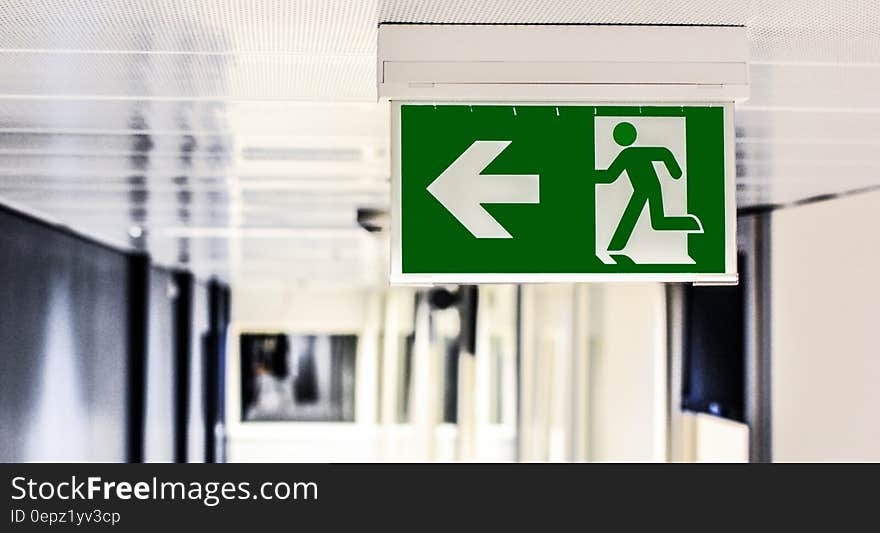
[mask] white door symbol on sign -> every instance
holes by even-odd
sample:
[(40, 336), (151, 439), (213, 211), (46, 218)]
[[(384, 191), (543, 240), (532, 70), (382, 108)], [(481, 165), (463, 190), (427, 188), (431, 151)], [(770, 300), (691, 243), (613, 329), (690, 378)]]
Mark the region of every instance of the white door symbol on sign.
[(684, 117), (597, 117), (594, 122), (596, 179), (595, 202), (596, 255), (605, 265), (632, 262), (636, 264), (695, 264), (688, 252), (688, 233), (702, 233), (702, 225), (698, 218), (687, 212), (687, 161)]

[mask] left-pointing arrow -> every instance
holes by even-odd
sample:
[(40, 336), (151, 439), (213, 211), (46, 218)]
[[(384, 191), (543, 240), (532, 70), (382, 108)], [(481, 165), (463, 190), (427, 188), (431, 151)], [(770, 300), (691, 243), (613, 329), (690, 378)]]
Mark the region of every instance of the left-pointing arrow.
[(489, 141), (477, 140), (467, 149), (427, 187), (428, 191), (463, 225), (477, 238), (512, 238), (509, 232), (483, 208), (481, 204), (502, 204), (506, 203), (527, 204), (539, 203), (539, 175), (517, 175), (483, 174), (481, 173), (512, 141)]

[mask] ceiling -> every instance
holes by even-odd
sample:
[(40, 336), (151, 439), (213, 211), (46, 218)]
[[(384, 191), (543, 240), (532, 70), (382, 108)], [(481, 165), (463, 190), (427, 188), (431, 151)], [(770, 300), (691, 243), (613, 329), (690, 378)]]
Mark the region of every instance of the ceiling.
[(148, 250), (159, 263), (188, 267), (202, 277), (217, 275), (238, 285), (365, 286), (384, 282), (387, 242), (383, 235), (364, 231), (357, 223), (357, 209), (381, 210), (388, 206), (388, 109), (376, 102), (375, 57), (379, 22), (713, 24), (746, 25), (750, 39), (752, 97), (737, 108), (737, 183), (739, 207), (769, 206), (880, 186), (880, 103), (880, 3), (870, 0), (659, 1), (447, 0), (267, 0), (115, 1), (5, 0), (0, 8), (0, 194), (0, 201), (118, 246)]

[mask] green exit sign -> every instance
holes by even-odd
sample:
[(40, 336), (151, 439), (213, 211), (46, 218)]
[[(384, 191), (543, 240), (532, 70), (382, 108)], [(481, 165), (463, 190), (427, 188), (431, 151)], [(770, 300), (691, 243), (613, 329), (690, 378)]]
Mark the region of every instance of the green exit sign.
[(734, 169), (732, 104), (649, 105), (519, 104), (445, 104), (392, 102), (392, 283), (453, 283), (638, 280), (663, 281), (736, 282)]

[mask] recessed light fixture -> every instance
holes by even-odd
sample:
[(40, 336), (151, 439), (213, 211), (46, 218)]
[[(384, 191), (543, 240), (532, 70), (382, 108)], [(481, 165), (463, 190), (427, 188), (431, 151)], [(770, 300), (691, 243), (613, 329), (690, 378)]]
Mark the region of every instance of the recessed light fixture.
[(142, 227), (138, 225), (133, 225), (129, 227), (128, 232), (129, 236), (133, 239), (138, 239), (142, 237), (144, 233), (144, 231)]

